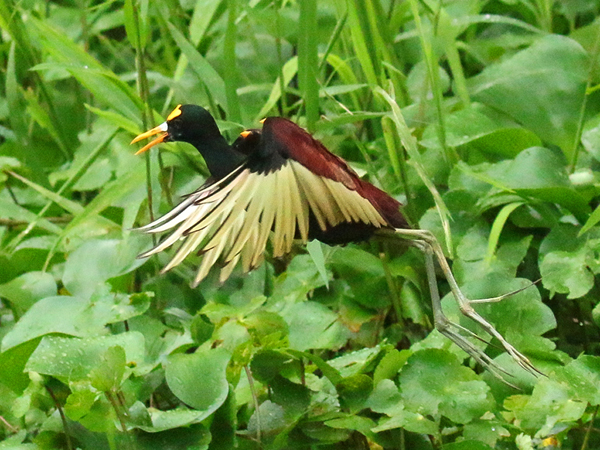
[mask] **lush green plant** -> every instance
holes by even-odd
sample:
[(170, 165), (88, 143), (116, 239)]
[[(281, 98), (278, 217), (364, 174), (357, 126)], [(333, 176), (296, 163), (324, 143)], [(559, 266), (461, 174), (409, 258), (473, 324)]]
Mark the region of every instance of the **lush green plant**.
[[(596, 418), (600, 397), (598, 274), (600, 242), (597, 178), (600, 158), (599, 70), (600, 30), (599, 1), (505, 0), (408, 0), (190, 1), (60, 2), (0, 0), (2, 98), (0, 102), (0, 320), (0, 448), (123, 448), (208, 449), (253, 448), (426, 449), (588, 449), (600, 447)], [(546, 375), (535, 379), (493, 345), (477, 343), (507, 371), (511, 388), (472, 363), (461, 350), (433, 330), (422, 255), (417, 251), (374, 242), (332, 249), (315, 241), (283, 261), (269, 261), (251, 274), (236, 273), (222, 286), (214, 273), (195, 290), (188, 287), (200, 258), (192, 258), (168, 274), (159, 274), (169, 254), (138, 261), (135, 256), (152, 245), (152, 238), (131, 229), (170, 209), (182, 196), (198, 187), (207, 173), (203, 162), (191, 146), (171, 143), (138, 158), (128, 143), (136, 134), (157, 124), (179, 102), (208, 106), (231, 138), (267, 115), (289, 116), (316, 134), (331, 150), (349, 160), (355, 169), (405, 203), (405, 214), (415, 226), (431, 230), (443, 241), (458, 281), (471, 299), (514, 291), (541, 277), (542, 282), (501, 302), (477, 308)], [(461, 319), (452, 297), (442, 300), (449, 316), (486, 338), (473, 324)]]

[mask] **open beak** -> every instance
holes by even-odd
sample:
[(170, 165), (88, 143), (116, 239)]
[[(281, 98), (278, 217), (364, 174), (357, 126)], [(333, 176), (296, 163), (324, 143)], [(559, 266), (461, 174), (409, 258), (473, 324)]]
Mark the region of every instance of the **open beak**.
[(168, 126), (166, 121), (160, 125), (150, 130), (139, 135), (132, 140), (130, 144), (133, 144), (142, 140), (158, 134), (163, 133), (135, 153), (136, 156), (146, 151), (152, 147), (160, 143), (164, 142), (169, 135), (168, 130), (167, 132)]

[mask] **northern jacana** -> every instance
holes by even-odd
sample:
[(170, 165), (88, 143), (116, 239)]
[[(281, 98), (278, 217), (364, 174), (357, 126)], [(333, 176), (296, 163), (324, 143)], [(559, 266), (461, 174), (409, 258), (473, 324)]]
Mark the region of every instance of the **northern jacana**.
[(163, 271), (167, 271), (180, 263), (194, 250), (204, 255), (193, 285), (198, 284), (215, 264), (221, 265), (220, 281), (226, 280), (240, 259), (244, 272), (256, 268), (262, 261), (270, 237), (274, 258), (290, 253), (294, 239), (304, 243), (313, 238), (329, 244), (340, 244), (367, 239), (374, 235), (404, 239), (424, 250), (436, 328), (485, 367), (501, 379), (503, 370), (458, 331), (475, 335), (461, 326), (452, 322), (443, 314), (435, 277), (432, 253), (438, 261), (463, 314), (480, 324), (484, 330), (497, 339), (519, 365), (533, 374), (539, 373), (527, 358), (506, 341), (496, 329), (473, 309), (471, 304), (501, 300), (504, 296), (490, 299), (468, 300), (459, 288), (437, 240), (430, 231), (411, 229), (400, 210), (401, 204), (383, 191), (358, 177), (345, 161), (330, 152), (307, 132), (289, 120), (277, 116), (264, 119), (262, 130), (255, 129), (246, 131), (230, 146), (222, 135), (209, 111), (197, 105), (178, 105), (164, 123), (136, 137), (131, 144), (155, 135), (159, 136), (139, 150), (139, 154), (162, 142), (181, 141), (194, 145), (203, 157), (212, 176), (199, 189), (189, 195), (170, 212), (140, 229), (149, 233), (159, 233), (174, 229), (170, 235), (155, 247), (139, 256), (146, 257), (162, 251), (180, 241), (179, 249)]

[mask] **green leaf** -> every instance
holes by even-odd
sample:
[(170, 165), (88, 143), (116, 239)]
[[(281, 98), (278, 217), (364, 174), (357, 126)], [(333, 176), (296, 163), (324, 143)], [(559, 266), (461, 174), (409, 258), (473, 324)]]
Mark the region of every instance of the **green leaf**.
[(143, 334), (136, 332), (125, 332), (117, 335), (83, 338), (44, 337), (25, 366), (25, 370), (32, 371), (48, 375), (64, 380), (88, 380), (88, 376), (94, 370), (98, 371), (100, 367), (106, 363), (105, 355), (109, 356), (113, 361), (120, 361), (120, 350), (113, 352), (106, 353), (111, 347), (120, 346), (125, 352), (125, 359), (128, 366), (125, 370), (125, 378), (133, 372), (139, 375), (149, 372), (150, 367), (145, 365), (145, 344)]
[(404, 428), (408, 431), (415, 433), (433, 435), (437, 434), (439, 427), (435, 422), (419, 413), (405, 410), (404, 405), (400, 405), (390, 418), (384, 418), (380, 420), (378, 425), (371, 430), (374, 432), (379, 433), (400, 428)]
[(251, 436), (257, 436), (259, 429), (262, 436), (270, 436), (282, 431), (287, 424), (283, 407), (268, 400), (267, 400), (261, 404), (257, 410), (255, 410), (248, 423), (248, 431)]
[[(15, 137), (21, 142), (26, 142), (28, 137), (28, 126), (26, 118), (26, 108), (21, 86), (18, 83), (15, 62), (15, 50), (16, 42), (12, 41), (9, 51), (6, 72), (6, 82), (5, 86), (6, 92), (6, 99), (11, 113), (9, 116), (11, 127), (15, 134)], [(16, 23), (22, 25), (20, 17)], [(9, 21), (10, 23), (14, 22), (12, 16)]]
[[(539, 200), (559, 204), (570, 210), (576, 215), (587, 217), (590, 211), (587, 200), (573, 188), (568, 177), (564, 161), (554, 152), (544, 147), (533, 147), (523, 151), (512, 161), (504, 161), (497, 164), (480, 166), (494, 185), (507, 190), (512, 190), (524, 198), (534, 197)], [(464, 165), (460, 167), (466, 170), (471, 169), (480, 173), (483, 171), (476, 168), (468, 168)]]
[(347, 409), (352, 413), (356, 413), (362, 409), (373, 389), (373, 379), (363, 373), (344, 378), (341, 382), (336, 385), (336, 389), (340, 397), (340, 402), (343, 408)]
[(28, 115), (32, 117), (35, 122), (41, 127), (48, 131), (49, 135), (53, 138), (57, 145), (62, 150), (65, 157), (70, 156), (63, 142), (60, 130), (56, 127), (47, 111), (43, 107), (33, 93), (29, 91), (24, 91), (23, 93), (28, 105), (27, 109)]
[(319, 348), (330, 349), (340, 348), (344, 344), (350, 332), (338, 322), (336, 314), (326, 307), (316, 302), (309, 301), (309, 302), (298, 303), (289, 308), (282, 316), (288, 324), (289, 330), (289, 337), (290, 347), (297, 350), (303, 350)]
[(375, 435), (372, 430), (375, 424), (371, 419), (357, 415), (347, 415), (349, 416), (328, 420), (324, 422), (327, 426), (338, 429), (354, 430), (359, 432), (370, 439), (374, 439)]
[(214, 68), (210, 64), (194, 47), (174, 25), (167, 23), (171, 35), (183, 53), (187, 57), (191, 67), (194, 71), (201, 82), (205, 85), (212, 96), (227, 112), (227, 100), (225, 84), (222, 78)]
[(324, 443), (332, 444), (339, 443), (348, 439), (352, 433), (350, 430), (330, 427), (320, 422), (313, 421), (311, 422), (303, 423), (300, 428), (303, 434), (314, 440)]
[(592, 315), (593, 319), (597, 326), (600, 326), (600, 303), (599, 303), (593, 308), (592, 313)]
[(313, 240), (308, 243), (306, 247), (308, 252), (312, 259), (326, 287), (329, 287), (329, 277), (325, 265), (325, 258), (323, 252), (322, 244), (318, 240)]
[(585, 223), (582, 227), (578, 234), (579, 237), (588, 231), (600, 222), (600, 207), (596, 207)]
[(404, 404), (399, 390), (392, 380), (384, 379), (377, 384), (371, 393), (365, 405), (373, 411), (391, 416), (402, 413), (404, 409)]
[(65, 404), (65, 413), (70, 419), (78, 421), (88, 415), (96, 402), (98, 395), (91, 387), (89, 382), (87, 380), (83, 381), (71, 382), (70, 385), (72, 392), (68, 397)]
[[(107, 69), (93, 57), (69, 38), (47, 24), (32, 17), (30, 22), (37, 28), (42, 46), (59, 63), (53, 67), (61, 67), (67, 70), (104, 105), (113, 109), (130, 119), (139, 121), (141, 106), (139, 99), (128, 85), (121, 81), (114, 73)], [(46, 70), (50, 66), (34, 67), (33, 70), (42, 69)]]
[(96, 221), (98, 215), (108, 207), (112, 206), (120, 200), (125, 198), (137, 189), (143, 188), (144, 184), (144, 171), (138, 170), (135, 170), (121, 175), (118, 179), (111, 182), (84, 208), (82, 212), (76, 215), (73, 219), (62, 231), (60, 238), (64, 239), (78, 233), (83, 233), (90, 222)]
[(281, 72), (283, 75), (283, 82), (282, 84), (279, 78), (274, 82), (272, 90), (268, 99), (254, 119), (254, 122), (258, 122), (264, 118), (275, 106), (281, 97), (282, 96), (281, 85), (288, 86), (291, 81), (298, 72), (298, 57), (294, 56), (287, 61), (283, 66)]
[(0, 177), (0, 181), (6, 181), (7, 178), (4, 172), (10, 170), (16, 169), (21, 167), (21, 163), (17, 158), (4, 156), (0, 156), (0, 170), (1, 174)]
[(196, 344), (200, 345), (210, 339), (215, 329), (214, 324), (203, 314), (195, 316), (190, 327), (190, 331), (193, 339)]
[(100, 391), (115, 391), (120, 388), (126, 368), (126, 357), (125, 350), (120, 346), (112, 346), (102, 353), (100, 357), (101, 363), (90, 371), (89, 376), (91, 384), (94, 388)]
[[(386, 279), (382, 260), (376, 256), (362, 249), (351, 247), (345, 247), (343, 248), (336, 248), (331, 254), (329, 258), (330, 265), (335, 274), (343, 278), (350, 286), (354, 295), (355, 301), (367, 308), (372, 308), (381, 309), (389, 307), (391, 300), (388, 292)], [(371, 292), (378, 292), (382, 294), (374, 297)]]
[(600, 118), (597, 116), (588, 121), (585, 125), (581, 137), (581, 142), (583, 146), (592, 156), (596, 161), (600, 160)]
[(397, 374), (401, 368), (406, 362), (411, 353), (406, 350), (399, 351), (395, 349), (393, 349), (385, 354), (377, 366), (373, 375), (373, 382), (376, 387), (379, 383), (387, 379), (393, 379)]
[(150, 304), (150, 294), (134, 294), (130, 296), (121, 293), (117, 294), (110, 293), (103, 285), (90, 300), (64, 296), (54, 296), (45, 298), (35, 303), (3, 338), (1, 347), (5, 350), (19, 344), (47, 334), (57, 333), (81, 337), (92, 336), (103, 333), (105, 324), (119, 322), (140, 314), (147, 310)]
[(464, 426), (463, 436), (466, 442), (472, 444), (477, 440), (480, 444), (483, 442), (492, 448), (496, 448), (496, 443), (501, 439), (505, 439), (510, 437), (510, 432), (503, 426), (501, 421), (493, 418), (486, 417), (485, 419), (476, 420)]
[[(551, 309), (541, 301), (540, 293), (530, 280), (519, 278), (514, 279), (498, 274), (491, 274), (480, 279), (472, 281), (462, 286), (463, 291), (468, 298), (472, 299), (491, 298), (518, 290), (527, 287), (527, 288), (498, 302), (481, 304), (476, 306), (476, 310), (494, 324), (498, 331), (504, 335), (509, 334), (532, 336), (539, 336), (556, 327), (556, 320)], [(453, 297), (449, 294), (443, 298), (444, 310), (452, 320), (458, 320), (464, 326), (474, 330), (478, 330), (470, 320), (464, 320)]]
[(148, 11), (148, 1), (144, 1), (126, 0), (124, 3), (124, 20), (127, 36), (133, 47), (143, 49), (146, 45), (148, 30), (148, 19), (147, 15)]
[(41, 300), (34, 304), (17, 323), (10, 332), (5, 335), (2, 341), (2, 347), (3, 351), (30, 340), (51, 333), (58, 333), (76, 336), (87, 336), (97, 334), (102, 331), (104, 324), (97, 322), (93, 316), (83, 318), (89, 304), (82, 299), (65, 296), (53, 296)]
[(347, 352), (344, 354), (331, 360), (330, 361), (331, 366), (339, 370), (341, 375), (344, 377), (349, 377), (357, 374), (370, 372), (374, 369), (376, 364), (379, 360), (380, 355), (383, 353), (383, 349), (381, 345), (377, 345), (370, 348), (365, 348), (351, 352)]
[(112, 110), (104, 110), (85, 104), (86, 109), (98, 116), (104, 119), (113, 125), (123, 129), (133, 135), (139, 134), (141, 130), (138, 122), (130, 119)]
[(212, 349), (197, 352), (193, 354), (176, 354), (169, 357), (165, 373), (167, 382), (172, 392), (181, 400), (197, 410), (202, 411), (202, 417), (206, 418), (222, 405), (226, 400), (229, 390), (229, 386), (225, 375), (225, 370), (231, 357), (229, 353), (222, 349)]
[(78, 247), (74, 252), (70, 254), (65, 266), (63, 277), (63, 283), (70, 293), (81, 298), (89, 298), (99, 285), (110, 279), (131, 272), (146, 262), (135, 257), (147, 246), (147, 239), (139, 235), (130, 235), (128, 239), (120, 240), (95, 240), (89, 241)]
[(0, 198), (0, 214), (2, 218), (25, 222), (29, 223), (37, 220), (38, 227), (53, 234), (60, 234), (63, 230), (58, 226), (45, 219), (37, 219), (37, 214), (34, 213), (23, 207), (16, 204), (9, 198)]
[(573, 399), (588, 403), (594, 406), (600, 405), (600, 357), (586, 355), (582, 355), (563, 368), (557, 369), (552, 379), (564, 383), (570, 386), (571, 390), (570, 394)]
[(600, 267), (596, 260), (596, 254), (600, 241), (596, 227), (581, 237), (578, 237), (578, 228), (568, 225), (561, 225), (553, 229), (544, 240), (540, 248), (540, 270), (544, 287), (554, 292), (565, 293), (570, 298), (578, 298), (586, 294), (593, 286), (595, 274), (600, 272)]
[(548, 142), (559, 146), (569, 161), (574, 150), (573, 146), (581, 106), (585, 93), (588, 61), (586, 53), (580, 45), (567, 37), (552, 34), (541, 38), (532, 45), (499, 63), (488, 66), (483, 72), (467, 81), (472, 98), (494, 108), (504, 112)]
[(579, 420), (585, 412), (587, 403), (571, 399), (569, 386), (548, 378), (542, 378), (536, 385), (531, 396), (517, 395), (508, 398), (504, 404), (505, 408), (513, 413), (516, 420), (520, 420), (522, 429), (533, 431), (537, 436), (547, 436), (557, 424), (568, 424)]
[(555, 251), (547, 254), (540, 265), (540, 271), (545, 288), (555, 292), (568, 294), (567, 298), (573, 299), (582, 297), (590, 291), (594, 284), (594, 274), (589, 270), (588, 263), (588, 258), (591, 250), (583, 247), (576, 252)]
[[(151, 420), (152, 425), (134, 424), (133, 427), (140, 429), (148, 433), (158, 433), (167, 430), (181, 428), (189, 426), (189, 425), (201, 422), (203, 414), (197, 411), (183, 408), (179, 408), (177, 409), (164, 411), (152, 409), (148, 412)], [(208, 438), (209, 434), (207, 429), (205, 432)]]
[(339, 371), (337, 370), (317, 355), (307, 352), (302, 352), (295, 350), (288, 350), (288, 352), (294, 356), (298, 358), (305, 358), (312, 362), (320, 369), (323, 374), (334, 386), (342, 380), (342, 377)]
[(400, 374), (400, 386), (406, 409), (435, 417), (444, 416), (457, 423), (467, 423), (479, 417), (491, 408), (492, 402), (487, 384), (479, 380), (474, 372), (460, 364), (454, 356), (443, 350), (431, 349), (417, 352), (412, 355)]
[(74, 215), (79, 213), (84, 210), (79, 204), (68, 199), (35, 183), (32, 181), (13, 172), (10, 172), (11, 175), (27, 185), (41, 194), (45, 197), (54, 202), (60, 206), (66, 211)]
[[(116, 417), (114, 409), (108, 401), (102, 398), (99, 399), (95, 391), (95, 400), (93, 403), (90, 395), (84, 391), (81, 391), (76, 395), (74, 407), (68, 412), (73, 413), (79, 423), (89, 431), (97, 433), (107, 433), (114, 432)], [(89, 383), (87, 389), (90, 390)]]
[(37, 301), (43, 298), (56, 295), (57, 291), (57, 286), (53, 276), (44, 272), (28, 272), (4, 284), (0, 285), (0, 297), (3, 297), (12, 303), (22, 312), (26, 311)]
[(244, 319), (243, 323), (253, 335), (259, 340), (269, 336), (274, 336), (276, 335), (282, 338), (288, 335), (288, 325), (280, 315), (269, 311), (260, 310), (250, 315)]
[(318, 119), (319, 115), (319, 88), (317, 70), (318, 72), (318, 46), (316, 35), (313, 31), (317, 24), (317, 0), (304, 0), (299, 5), (299, 14), (298, 65), (298, 75), (299, 87), (301, 91), (305, 107), (306, 124), (309, 131), (314, 131), (314, 126)]
[(26, 389), (30, 382), (28, 375), (24, 371), (25, 366), (31, 355), (38, 345), (39, 341), (32, 340), (5, 350), (0, 353), (0, 382), (14, 392), (20, 394)]
[(276, 403), (282, 406), (285, 412), (286, 417), (288, 420), (299, 420), (302, 416), (306, 414), (311, 403), (311, 390), (306, 386), (278, 375), (269, 382), (269, 386), (272, 391), (271, 400)]
[(479, 441), (469, 440), (464, 440), (464, 441), (452, 443), (444, 446), (444, 449), (453, 450), (493, 450), (493, 448), (486, 444)]
[[(479, 105), (475, 104), (470, 107), (450, 114), (445, 118), (446, 140), (447, 146), (458, 147), (465, 146), (466, 151), (478, 150), (493, 155), (498, 155), (508, 158), (513, 158), (521, 151), (527, 148), (542, 145), (541, 140), (532, 132), (526, 129), (518, 127), (516, 123), (507, 125), (505, 121), (495, 120), (486, 115), (484, 109)], [(440, 147), (434, 124), (426, 128), (420, 144), (426, 147)]]
[(290, 356), (283, 352), (274, 350), (264, 350), (258, 352), (253, 358), (250, 366), (254, 377), (262, 383), (267, 384), (278, 375), (279, 375), (285, 364), (285, 363), (290, 361)]

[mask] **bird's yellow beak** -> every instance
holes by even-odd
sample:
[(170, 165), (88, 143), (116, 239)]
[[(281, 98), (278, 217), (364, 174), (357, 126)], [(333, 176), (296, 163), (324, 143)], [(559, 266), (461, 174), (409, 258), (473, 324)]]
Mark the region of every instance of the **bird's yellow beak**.
[(140, 140), (148, 138), (157, 134), (162, 133), (162, 134), (140, 149), (134, 154), (138, 155), (146, 151), (152, 147), (158, 144), (163, 142), (169, 135), (168, 130), (167, 132), (168, 126), (166, 121), (160, 125), (150, 130), (139, 135), (132, 140), (130, 144), (133, 144), (140, 141)]

